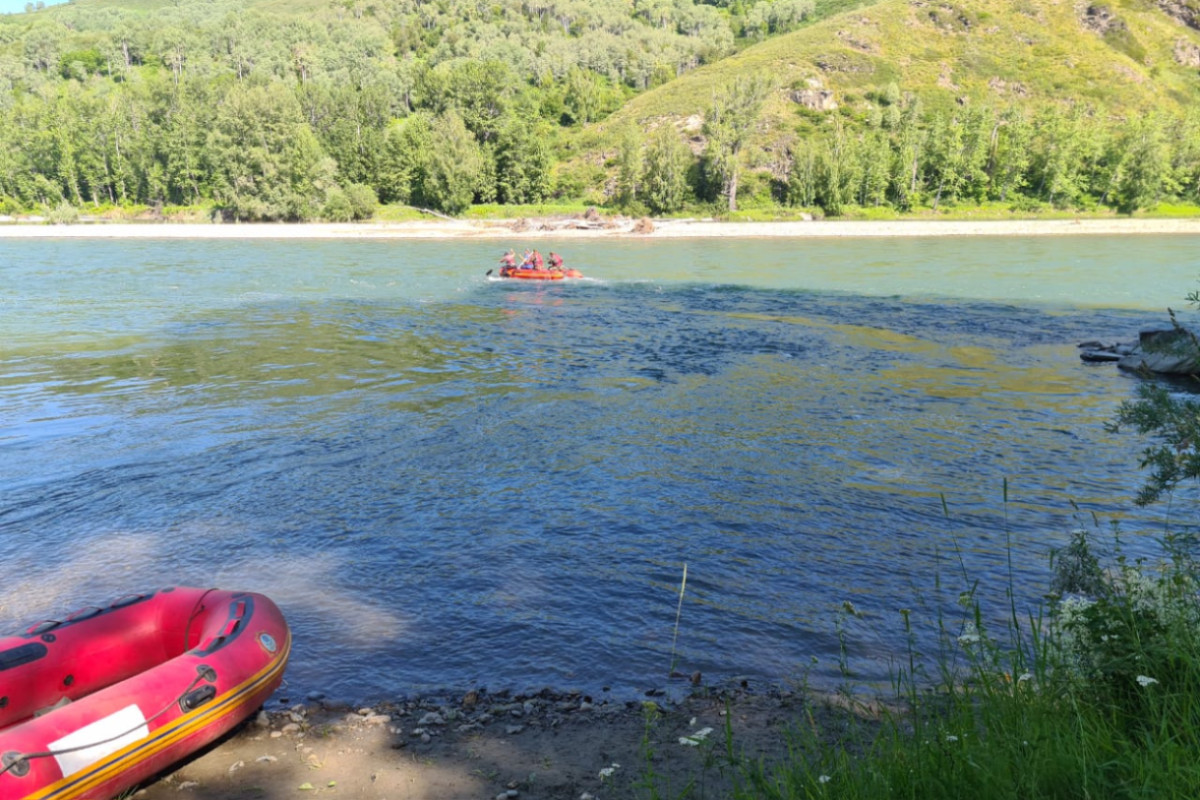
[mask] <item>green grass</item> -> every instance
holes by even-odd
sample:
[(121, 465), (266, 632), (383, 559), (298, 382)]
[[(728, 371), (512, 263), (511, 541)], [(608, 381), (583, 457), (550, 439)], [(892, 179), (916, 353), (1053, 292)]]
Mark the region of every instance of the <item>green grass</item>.
[[(733, 800), (797, 800), (801, 798), (954, 800), (1192, 798), (1200, 795), (1200, 606), (1197, 565), (1170, 539), (1162, 563), (1130, 562), (1116, 545), (1110, 565), (1103, 569), (1086, 534), (1077, 531), (1056, 564), (1052, 598), (1041, 613), (1021, 620), (1013, 606), (1000, 612), (1008, 621), (994, 633), (987, 629), (972, 587), (963, 594), (961, 618), (932, 617), (940, 647), (932, 678), (922, 666), (927, 656), (912, 649), (898, 657), (891, 704), (885, 703), (881, 722), (851, 726), (833, 738), (813, 723), (788, 730), (789, 758), (773, 764), (742, 754), (730, 743), (727, 768), (735, 772)], [(901, 610), (899, 621), (913, 640), (913, 614)]]
[[(470, 219), (517, 219), (525, 217), (568, 217), (581, 216), (593, 206), (579, 202), (564, 202), (562, 203), (552, 203), (521, 205), (486, 204), (472, 206), (463, 216)], [(611, 211), (603, 211), (607, 215)]]
[[(761, 71), (773, 75), (781, 88), (800, 87), (813, 79), (834, 92), (834, 98), (854, 115), (862, 105), (847, 98), (896, 83), (902, 91), (920, 96), (927, 109), (952, 108), (960, 101), (1002, 107), (1016, 103), (1029, 108), (1045, 103), (1072, 103), (1083, 97), (1118, 114), (1154, 109), (1179, 114), (1200, 87), (1195, 70), (1181, 66), (1174, 58), (1173, 47), (1180, 38), (1200, 44), (1200, 35), (1181, 26), (1154, 4), (1131, 4), (1118, 10), (1130, 33), (1104, 37), (1083, 28), (1075, 4), (1033, 0), (961, 0), (938, 4), (916, 4), (901, 0), (884, 0), (821, 20), (792, 33), (768, 39), (632, 99), (601, 126), (615, 132), (631, 120), (640, 124), (666, 118), (678, 120), (707, 111), (714, 89), (740, 75)], [(795, 127), (799, 108), (782, 90), (763, 110), (762, 119), (773, 134)]]

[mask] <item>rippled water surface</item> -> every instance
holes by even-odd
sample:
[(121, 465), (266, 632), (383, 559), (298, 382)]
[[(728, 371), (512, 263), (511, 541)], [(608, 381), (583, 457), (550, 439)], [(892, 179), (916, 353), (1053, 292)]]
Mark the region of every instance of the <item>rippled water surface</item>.
[[(1047, 555), (1089, 511), (1153, 532), (1154, 512), (1131, 512), (1138, 441), (1102, 429), (1136, 380), (1078, 360), (1077, 341), (1128, 338), (1181, 302), (1200, 273), (1200, 243), (1193, 237), (773, 241), (556, 242), (590, 280), (553, 285), (492, 281), (483, 275), (509, 243), (222, 241), (0, 241), (0, 556), (7, 568), (0, 613), (7, 628), (131, 591), (177, 583), (260, 590), (280, 602), (295, 631), (291, 687), (360, 700), (470, 685), (579, 687), (627, 694), (667, 682), (683, 564), (688, 576), (678, 631), (676, 669), (720, 678), (839, 680), (839, 624), (858, 678), (879, 681), (903, 647), (898, 609), (953, 609), (953, 598), (975, 580), (985, 600), (1003, 606), (1010, 566), (1019, 604), (1031, 608), (1047, 587)], [(837, 621), (847, 599), (863, 616)]]

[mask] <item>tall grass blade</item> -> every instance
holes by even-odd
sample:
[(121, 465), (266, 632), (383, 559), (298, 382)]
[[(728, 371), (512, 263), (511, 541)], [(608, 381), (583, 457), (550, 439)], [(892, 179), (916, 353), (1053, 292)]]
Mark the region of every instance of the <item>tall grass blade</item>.
[(687, 565), (685, 561), (683, 565), (682, 577), (677, 608), (677, 613), (674, 628), (671, 651), (671, 660), (669, 673), (674, 673), (676, 665), (676, 646), (679, 626), (687, 578)]

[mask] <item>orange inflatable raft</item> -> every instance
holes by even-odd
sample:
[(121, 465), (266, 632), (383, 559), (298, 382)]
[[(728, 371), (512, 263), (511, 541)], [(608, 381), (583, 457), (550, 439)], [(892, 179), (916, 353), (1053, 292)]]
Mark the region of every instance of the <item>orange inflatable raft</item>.
[(504, 267), (499, 270), (499, 277), (526, 280), (557, 280), (582, 278), (583, 274), (579, 271), (574, 269), (541, 269), (514, 267)]

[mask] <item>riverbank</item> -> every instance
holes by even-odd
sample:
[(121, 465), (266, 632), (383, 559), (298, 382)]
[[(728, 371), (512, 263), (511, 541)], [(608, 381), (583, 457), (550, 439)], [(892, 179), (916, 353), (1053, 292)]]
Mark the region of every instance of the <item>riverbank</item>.
[(642, 220), (618, 217), (609, 219), (546, 218), (510, 220), (464, 220), (438, 219), (398, 222), (337, 223), (251, 223), (219, 224), (156, 222), (134, 223), (89, 222), (64, 225), (23, 222), (0, 223), (0, 238), (143, 238), (232, 239), (519, 239), (523, 241), (544, 238), (565, 239), (614, 237), (627, 238), (755, 238), (1002, 236), (1041, 236), (1167, 234), (1200, 235), (1200, 219), (1142, 219), (1138, 218), (974, 221), (962, 220), (895, 220), (875, 221), (825, 220), (774, 222), (728, 222), (694, 219)]
[(644, 796), (678, 797), (692, 783), (692, 797), (727, 797), (737, 771), (730, 768), (726, 735), (739, 757), (777, 762), (788, 758), (788, 727), (816, 725), (830, 742), (846, 735), (847, 728), (874, 724), (867, 714), (852, 712), (836, 699), (777, 689), (761, 692), (701, 690), (675, 703), (648, 696), (644, 702), (609, 702), (574, 692), (543, 691), (528, 695), (476, 691), (358, 708), (315, 701), (291, 705), (278, 701), (219, 744), (138, 792), (135, 797), (152, 800), (256, 798), (268, 800), (316, 795), (435, 800), (510, 798), (517, 800), (603, 800)]

